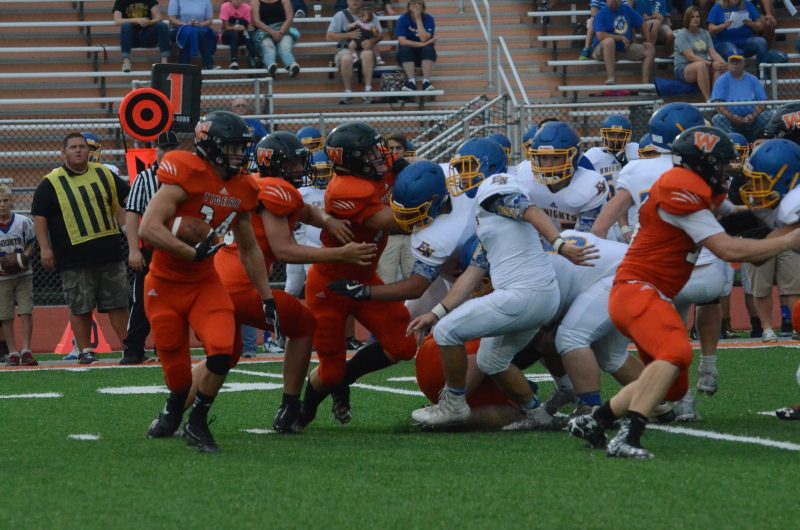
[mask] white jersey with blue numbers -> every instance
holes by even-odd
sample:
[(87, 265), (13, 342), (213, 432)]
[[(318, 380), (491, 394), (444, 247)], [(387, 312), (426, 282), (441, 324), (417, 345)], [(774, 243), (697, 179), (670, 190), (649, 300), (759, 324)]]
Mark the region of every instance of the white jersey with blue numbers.
[[(323, 247), (320, 240), (321, 228), (299, 222), (295, 232), (295, 240), (300, 245), (318, 248)], [(316, 188), (311, 186), (304, 186), (298, 189), (305, 204), (309, 204), (324, 210), (324, 198), (325, 190)]]
[(609, 195), (613, 196), (615, 192), (617, 178), (623, 166), (617, 158), (604, 147), (591, 147), (584, 155), (590, 160), (596, 171), (602, 175), (606, 180), (609, 190)]
[(576, 227), (580, 219), (581, 213), (597, 211), (592, 216), (596, 217), (599, 210), (607, 201), (608, 189), (605, 178), (599, 172), (580, 167), (575, 172), (566, 187), (556, 192), (551, 191), (549, 187), (537, 181), (533, 175), (531, 166), (529, 162), (523, 162), (516, 167), (516, 174), (519, 180), (526, 187), (534, 205), (543, 210), (551, 219), (557, 230), (578, 228), (587, 232), (592, 226)]
[(633, 201), (636, 213), (641, 208), (642, 204), (649, 194), (649, 190), (662, 174), (674, 167), (671, 153), (663, 153), (658, 158), (646, 159), (641, 159), (630, 162), (622, 169), (617, 180), (617, 189), (624, 189), (630, 193)]
[(771, 209), (752, 209), (753, 213), (763, 221), (769, 228), (774, 229), (787, 225), (791, 225), (800, 222), (800, 186), (795, 188), (785, 195), (777, 206)]
[(556, 277), (551, 264), (542, 247), (539, 234), (530, 224), (524, 221), (511, 219), (488, 211), (481, 206), (482, 202), (495, 195), (507, 195), (520, 194), (531, 200), (528, 187), (521, 184), (516, 175), (501, 173), (488, 178), (479, 186), (476, 198), (477, 208), (477, 236), (486, 254), (491, 272), (492, 284), (496, 290), (538, 288), (553, 281)]
[(560, 298), (559, 315), (565, 311), (580, 294), (584, 292), (601, 279), (615, 274), (618, 267), (629, 247), (625, 244), (597, 237), (592, 234), (571, 230), (562, 231), (560, 236), (582, 248), (593, 244), (599, 252), (598, 259), (592, 261), (593, 267), (575, 265), (562, 256), (557, 254), (550, 247), (548, 253), (555, 271), (559, 286)]

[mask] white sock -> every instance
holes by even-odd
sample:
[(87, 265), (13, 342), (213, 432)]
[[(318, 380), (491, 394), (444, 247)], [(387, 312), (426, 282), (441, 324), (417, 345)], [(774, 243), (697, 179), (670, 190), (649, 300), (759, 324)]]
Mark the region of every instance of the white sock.
[(424, 78), (423, 81), (423, 83), (429, 83), (429, 80), (426, 78)]
[(558, 389), (565, 392), (574, 392), (574, 388), (569, 376), (566, 375), (558, 377), (553, 377)]
[(703, 355), (700, 360), (699, 371), (707, 371), (716, 372), (716, 368), (717, 355)]

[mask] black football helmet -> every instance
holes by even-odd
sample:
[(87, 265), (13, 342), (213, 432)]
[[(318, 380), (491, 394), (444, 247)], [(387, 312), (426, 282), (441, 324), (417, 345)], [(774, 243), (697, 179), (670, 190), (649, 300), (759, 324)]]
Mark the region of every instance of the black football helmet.
[(731, 172), (730, 164), (736, 160), (738, 155), (733, 143), (724, 131), (716, 127), (696, 126), (682, 132), (672, 143), (672, 156), (674, 164), (691, 170), (697, 174), (710, 185), (713, 194), (717, 195), (726, 192)]
[[(226, 175), (223, 180), (228, 180), (249, 166), (248, 148), (252, 142), (252, 137), (249, 127), (241, 117), (231, 112), (225, 111), (213, 111), (200, 118), (195, 128), (195, 145), (197, 154), (214, 166), (224, 169)], [(226, 152), (228, 146), (238, 147), (242, 155)]]
[(789, 103), (776, 109), (763, 132), (763, 137), (768, 139), (779, 138), (784, 138), (794, 142), (800, 144), (800, 103)]
[(304, 178), (312, 176), (312, 167), (310, 161), (311, 154), (309, 150), (295, 134), (283, 131), (279, 131), (268, 134), (257, 143), (255, 155), (258, 171), (262, 177), (275, 177), (282, 178), (298, 188), (304, 185)]
[(325, 141), (325, 150), (335, 173), (345, 175), (352, 175), (361, 178), (380, 181), (388, 170), (387, 152), (383, 138), (374, 128), (367, 124), (360, 122), (348, 122), (334, 129), (327, 137)]

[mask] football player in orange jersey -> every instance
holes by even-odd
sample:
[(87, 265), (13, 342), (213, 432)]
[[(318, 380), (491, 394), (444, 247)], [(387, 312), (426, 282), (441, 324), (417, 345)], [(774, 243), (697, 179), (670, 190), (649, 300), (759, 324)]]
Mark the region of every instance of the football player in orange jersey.
[[(363, 285), (383, 285), (376, 273), (377, 261), (386, 244), (388, 232), (401, 232), (385, 199), (392, 184), (392, 174), (399, 171), (402, 159), (394, 160), (388, 157), (381, 134), (365, 123), (350, 122), (337, 127), (326, 137), (325, 148), (335, 174), (328, 184), (325, 196), (325, 211), (335, 217), (350, 220), (355, 241), (377, 243), (379, 255), (366, 266), (347, 266), (332, 264), (314, 264), (309, 271), (306, 284), (306, 303), (318, 321), (314, 342), (321, 363), (309, 376), (304, 396), (302, 424), (306, 425), (312, 421), (322, 400), (333, 390), (333, 413), (342, 424), (350, 421), (349, 385), (363, 375), (386, 367), (399, 361), (412, 359), (417, 351), (414, 337), (405, 337), (405, 329), (409, 322), (409, 314), (402, 302), (379, 302), (355, 299), (337, 294), (327, 286), (335, 280), (353, 281)], [(360, 349), (351, 360), (346, 362), (345, 323), (349, 315), (354, 315), (378, 340)], [(335, 247), (340, 245), (326, 230), (320, 235), (324, 247)]]
[(790, 249), (800, 250), (800, 229), (778, 237), (760, 240), (734, 238), (726, 234), (712, 213), (726, 197), (731, 163), (737, 156), (732, 143), (724, 131), (713, 127), (697, 126), (682, 132), (672, 143), (673, 160), (676, 167), (664, 173), (652, 188), (640, 211), (640, 229), (617, 271), (609, 299), (609, 313), (615, 326), (635, 342), (645, 368), (638, 379), (622, 388), (614, 397), (589, 415), (578, 416), (569, 421), (569, 430), (573, 435), (588, 440), (593, 447), (604, 447), (606, 443), (605, 431), (617, 418), (623, 418), (622, 425), (616, 437), (607, 444), (608, 456), (642, 459), (654, 458), (653, 454), (641, 446), (640, 439), (653, 408), (661, 399), (676, 400), (688, 391), (688, 369), (693, 359), (692, 350), (683, 321), (670, 301), (687, 282), (701, 248), (705, 247), (724, 261), (757, 263)]
[[(258, 190), (254, 179), (242, 171), (248, 164), (246, 153), (251, 141), (249, 129), (243, 119), (231, 112), (217, 111), (202, 117), (195, 128), (196, 154), (175, 150), (163, 158), (157, 174), (162, 185), (146, 209), (139, 230), (140, 238), (154, 247), (152, 262), (145, 284), (145, 307), (170, 394), (164, 409), (152, 423), (148, 431), (149, 438), (172, 437), (177, 433), (192, 386), (192, 375), (189, 336), (190, 326), (200, 339), (207, 354), (205, 368), (196, 373), (197, 392), (187, 421), (181, 435), (203, 452), (216, 453), (219, 449), (208, 427), (207, 414), (232, 365), (233, 343), (235, 334), (233, 306), (217, 275), (212, 260), (206, 260), (223, 246), (222, 237), (231, 228), (235, 235), (242, 264), (265, 306), (275, 308), (261, 254), (250, 221), (250, 213), (258, 204)], [(192, 246), (177, 238), (167, 226), (168, 221), (177, 216), (200, 218), (215, 229), (203, 242)], [(273, 312), (267, 312), (268, 321), (277, 317)]]
[[(294, 134), (280, 131), (266, 135), (256, 146), (256, 163), (261, 177), (258, 181), (260, 212), (251, 218), (256, 238), (265, 258), (265, 270), (269, 271), (276, 260), (286, 263), (312, 263), (335, 262), (366, 266), (378, 255), (375, 243), (353, 243), (348, 221), (336, 219), (310, 204), (305, 204), (297, 188), (303, 185), (303, 180), (311, 175), (310, 152)], [(300, 394), (308, 368), (316, 322), (311, 312), (294, 297), (276, 288), (272, 293), (277, 312), (278, 333), (287, 337), (283, 371), (284, 391), (282, 404), (275, 416), (272, 427), (279, 432), (288, 433), (297, 432), (300, 412)], [(215, 266), (235, 308), (236, 328), (232, 364), (236, 364), (243, 348), (239, 328), (244, 324), (260, 329), (265, 328), (265, 316), (260, 297), (242, 266), (236, 245), (228, 245), (215, 256)], [(297, 221), (318, 226), (334, 236), (343, 245), (329, 248), (316, 248), (298, 245), (291, 234)]]

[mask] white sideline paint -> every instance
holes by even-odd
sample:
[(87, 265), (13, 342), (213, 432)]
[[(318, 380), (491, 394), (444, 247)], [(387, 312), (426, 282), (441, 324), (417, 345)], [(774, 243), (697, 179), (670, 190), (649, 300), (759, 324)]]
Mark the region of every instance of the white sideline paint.
[(734, 435), (702, 430), (690, 429), (682, 427), (673, 427), (662, 425), (648, 425), (648, 429), (658, 430), (676, 434), (681, 434), (695, 437), (751, 444), (793, 451), (800, 451), (800, 444), (778, 441), (764, 438), (756, 437)]
[[(548, 374), (527, 374), (526, 377), (529, 380), (535, 382), (553, 382), (553, 378)], [(391, 377), (386, 380), (392, 382), (416, 382), (416, 377)]]
[(0, 399), (33, 399), (54, 398), (58, 398), (63, 397), (63, 394), (54, 392), (47, 393), (35, 393), (27, 394), (5, 395), (0, 395)]
[(250, 429), (241, 429), (241, 432), (243, 432), (256, 435), (263, 435), (274, 434), (277, 432), (276, 431), (269, 429), (256, 428), (252, 428)]
[(369, 390), (373, 390), (381, 392), (391, 393), (403, 395), (414, 396), (425, 396), (421, 391), (416, 391), (372, 385), (355, 383), (351, 385), (351, 388), (360, 388)]
[(231, 370), (230, 369), (230, 373), (237, 373), (246, 375), (250, 375), (262, 377), (267, 377), (271, 378), (282, 379), (282, 374), (278, 374), (265, 372), (261, 372), (248, 370), (238, 369), (240, 368), (235, 368)]
[(79, 441), (96, 441), (100, 440), (100, 434), (70, 434), (67, 438)]

